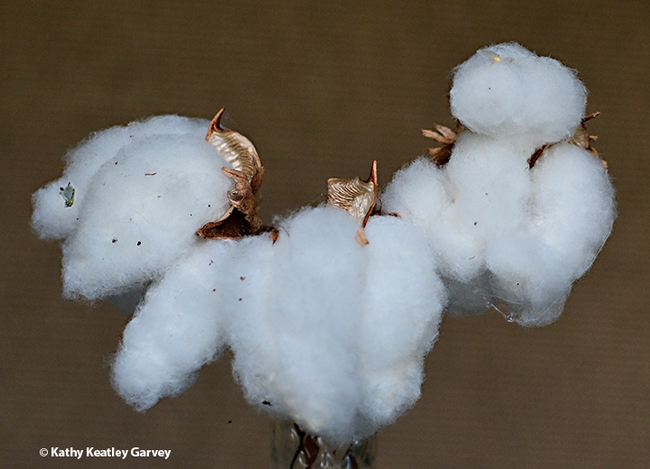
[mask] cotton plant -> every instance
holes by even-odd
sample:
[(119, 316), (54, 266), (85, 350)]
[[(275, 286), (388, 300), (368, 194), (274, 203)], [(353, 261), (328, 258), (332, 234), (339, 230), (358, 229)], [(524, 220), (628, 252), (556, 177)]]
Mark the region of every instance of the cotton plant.
[(119, 395), (141, 412), (165, 398), (178, 395), (192, 385), (201, 367), (217, 359), (227, 347), (233, 352), (233, 372), (250, 404), (338, 445), (365, 438), (393, 422), (419, 399), (424, 360), (437, 338), (442, 314), (479, 313), (495, 305), (522, 325), (542, 325), (557, 319), (573, 282), (587, 271), (609, 234), (615, 214), (613, 191), (604, 163), (594, 153), (584, 122), (586, 91), (574, 72), (555, 60), (538, 56), (511, 42), (482, 49), (456, 69), (450, 94), (452, 115), (459, 121), (456, 131), (440, 126), (424, 134), (445, 144), (399, 170), (383, 193), (378, 192), (376, 161), (368, 179), (329, 179), (326, 204), (300, 209), (266, 227), (256, 213), (264, 168), (253, 144), (241, 134), (221, 127), (222, 109), (212, 121), (174, 116), (156, 117), (97, 133), (68, 153), (63, 176), (34, 193), (32, 225), (40, 237), (62, 242), (64, 296), (92, 301), (105, 299), (135, 311), (112, 363), (112, 382)]

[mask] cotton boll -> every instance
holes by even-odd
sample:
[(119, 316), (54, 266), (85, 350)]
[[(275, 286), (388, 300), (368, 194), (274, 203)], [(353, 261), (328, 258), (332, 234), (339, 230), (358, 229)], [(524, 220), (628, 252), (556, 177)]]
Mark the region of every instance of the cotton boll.
[(602, 162), (585, 150), (568, 143), (552, 145), (530, 170), (528, 160), (534, 149), (526, 140), (486, 136), (467, 131), (458, 136), (450, 161), (442, 169), (422, 158), (398, 172), (383, 196), (385, 211), (395, 212), (421, 229), (436, 257), (438, 270), (445, 279), (450, 298), (447, 313), (453, 316), (482, 313), (492, 306), (523, 326), (547, 325), (560, 315), (573, 282), (587, 270), (610, 233), (615, 213), (612, 187)]
[[(117, 126), (95, 133), (68, 152), (66, 159), (66, 167), (61, 177), (35, 192), (32, 198), (34, 209), (32, 217), (32, 227), (41, 238), (63, 240), (76, 229), (80, 208), (87, 192), (86, 187), (98, 169), (107, 161), (115, 157), (119, 150), (137, 140), (155, 135), (179, 135), (188, 134), (204, 138), (209, 124), (207, 120), (181, 117), (172, 115), (154, 117), (141, 121), (133, 122), (126, 126)], [(74, 202), (67, 207), (61, 192), (69, 183), (74, 189)]]
[(434, 258), (425, 239), (413, 225), (394, 217), (371, 217), (366, 228), (369, 245), (361, 246), (355, 238), (359, 226), (354, 219), (338, 208), (320, 207), (303, 210), (281, 222), (277, 241), (273, 244), (265, 234), (240, 241), (237, 265), (228, 266), (247, 288), (247, 293), (239, 290), (242, 299), (231, 323), (230, 343), (234, 353), (233, 369), (250, 403), (278, 417), (295, 421), (305, 430), (335, 444), (347, 443), (374, 433), (379, 427), (390, 423), (417, 400), (423, 375), (423, 359), (435, 340), (443, 306), (446, 299), (444, 288), (436, 274)]
[(228, 208), (227, 192), (231, 185), (230, 180), (220, 171), (227, 163), (202, 137), (187, 135), (161, 135), (135, 140), (102, 165), (88, 184), (87, 193), (78, 212), (78, 227), (63, 246), (63, 267), (64, 295), (69, 296), (81, 296), (92, 299), (115, 294), (145, 283), (160, 275), (164, 269), (200, 240), (194, 233), (204, 224), (221, 216)]
[(458, 229), (458, 220), (452, 209), (452, 197), (450, 185), (445, 171), (427, 159), (419, 158), (397, 172), (381, 196), (383, 213), (395, 213), (404, 219), (412, 223), (423, 231), (434, 253), (441, 272), (464, 281), (468, 281), (476, 276), (483, 265), (478, 242), (467, 230), (462, 231)]
[(494, 136), (525, 135), (532, 146), (539, 147), (544, 144), (559, 141), (571, 136), (584, 114), (586, 102), (586, 89), (576, 76), (576, 72), (566, 67), (556, 60), (537, 56), (516, 43), (505, 43), (487, 47), (480, 50), (465, 62), (456, 68), (450, 95), (451, 113), (473, 132)]
[(425, 238), (415, 226), (399, 218), (388, 216), (370, 218), (365, 230), (369, 243), (363, 250), (368, 259), (361, 322), (358, 328), (357, 337), (359, 352), (359, 380), (362, 384), (361, 413), (371, 424), (367, 430), (368, 434), (373, 433), (378, 427), (390, 424), (419, 398), (423, 374), (423, 360), (436, 338), (443, 309), (446, 303), (446, 291), (436, 272), (436, 262)]
[[(354, 427), (355, 410), (358, 406), (357, 379), (355, 369), (356, 345), (353, 339), (358, 322), (357, 315), (362, 306), (358, 292), (361, 288), (363, 261), (363, 249), (354, 238), (358, 227), (355, 220), (342, 210), (330, 206), (304, 210), (281, 224), (279, 238), (273, 246), (273, 262), (271, 268), (271, 282), (265, 291), (261, 291), (263, 310), (256, 312), (247, 311), (236, 317), (248, 324), (255, 320), (266, 334), (261, 339), (248, 334), (234, 338), (233, 343), (235, 373), (246, 386), (246, 397), (270, 395), (266, 402), (253, 401), (252, 404), (276, 414), (293, 420), (306, 430), (335, 442), (347, 441)], [(250, 369), (251, 360), (260, 360), (258, 375), (242, 377), (242, 369)], [(249, 357), (242, 355), (242, 350), (251, 350), (268, 340), (264, 347), (266, 354)]]
[(112, 382), (117, 392), (130, 404), (142, 412), (153, 406), (159, 399), (178, 395), (192, 385), (201, 366), (216, 359), (226, 345), (226, 332), (232, 309), (224, 301), (223, 286), (220, 269), (230, 256), (234, 243), (229, 241), (215, 241), (198, 246), (192, 253), (169, 269), (162, 280), (150, 288), (144, 300), (125, 330), (122, 342), (113, 363)]

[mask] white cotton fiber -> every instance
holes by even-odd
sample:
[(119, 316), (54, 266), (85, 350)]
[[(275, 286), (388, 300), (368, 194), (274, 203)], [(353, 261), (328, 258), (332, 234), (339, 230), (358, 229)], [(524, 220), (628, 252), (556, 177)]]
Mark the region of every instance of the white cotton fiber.
[(446, 294), (435, 272), (435, 263), (425, 240), (413, 226), (393, 217), (372, 217), (365, 230), (370, 244), (363, 246), (354, 238), (359, 226), (355, 220), (342, 210), (330, 206), (302, 210), (281, 223), (278, 240), (268, 250), (269, 242), (264, 236), (241, 242), (241, 269), (242, 284), (251, 284), (250, 294), (242, 294), (241, 309), (233, 318), (230, 344), (234, 353), (233, 369), (250, 403), (279, 417), (295, 421), (305, 430), (337, 444), (368, 436), (384, 425), (391, 423), (418, 399), (423, 375), (423, 359), (435, 340)]
[(370, 217), (365, 232), (370, 243), (363, 248), (368, 259), (362, 314), (357, 336), (359, 347), (359, 380), (362, 386), (361, 395), (361, 415), (371, 423), (366, 434), (372, 434), (378, 427), (390, 424), (418, 400), (423, 376), (423, 361), (437, 336), (443, 309), (447, 298), (446, 291), (436, 272), (436, 262), (426, 240), (415, 226), (396, 217)]
[(486, 260), (492, 286), (492, 295), (496, 304), (506, 306), (502, 313), (511, 320), (527, 326), (542, 326), (554, 321), (561, 314), (566, 299), (571, 289), (572, 283), (576, 278), (567, 275), (560, 252), (541, 242), (534, 231), (518, 230), (493, 240), (487, 247)]
[(533, 146), (539, 147), (547, 143), (556, 142), (571, 136), (584, 114), (586, 102), (586, 90), (574, 71), (566, 67), (556, 60), (546, 57), (539, 57), (516, 43), (506, 43), (489, 46), (480, 50), (455, 70), (450, 96), (451, 113), (473, 132), (493, 136), (508, 137), (525, 135)]
[[(265, 290), (258, 292), (264, 300), (258, 302), (260, 309), (242, 311), (236, 321), (259, 324), (260, 336), (251, 335), (247, 330), (235, 329), (232, 345), (235, 356), (234, 369), (244, 387), (247, 399), (255, 406), (292, 419), (307, 430), (337, 441), (354, 427), (355, 413), (359, 398), (355, 358), (357, 345), (354, 340), (361, 303), (360, 292), (364, 264), (363, 249), (354, 238), (358, 226), (355, 220), (342, 210), (328, 207), (303, 210), (280, 226), (280, 235), (273, 248), (272, 264), (259, 269), (270, 269), (270, 282)], [(253, 356), (243, 355), (242, 350), (255, 351), (256, 347), (265, 353), (255, 352)], [(258, 362), (253, 375), (244, 371), (254, 369), (253, 361)]]
[[(222, 156), (197, 132), (181, 134), (163, 134), (134, 137), (96, 169), (94, 175), (82, 186), (77, 187), (77, 194), (81, 195), (70, 209), (75, 209), (75, 227), (63, 244), (63, 267), (64, 295), (94, 299), (119, 294), (138, 287), (155, 278), (170, 264), (199, 240), (194, 233), (207, 222), (218, 219), (228, 208), (227, 192), (232, 183), (220, 170), (227, 164)], [(34, 218), (40, 217), (42, 206), (36, 206)], [(58, 194), (49, 194), (63, 205)], [(144, 135), (143, 123), (138, 127)], [(121, 128), (116, 132), (120, 135), (125, 131)]]
[(540, 159), (531, 172), (534, 200), (531, 210), (531, 218), (528, 226), (494, 240), (490, 244), (486, 255), (488, 268), (494, 274), (496, 295), (510, 303), (513, 319), (524, 325), (545, 325), (556, 319), (560, 314), (573, 282), (583, 275), (591, 265), (610, 233), (615, 215), (614, 191), (602, 162), (584, 149), (566, 143), (551, 147)]
[(193, 383), (199, 368), (215, 359), (226, 345), (226, 332), (233, 307), (225, 303), (221, 268), (227, 264), (235, 243), (231, 241), (214, 241), (197, 247), (186, 257), (168, 269), (163, 279), (150, 288), (144, 300), (125, 329), (122, 342), (113, 362), (112, 383), (118, 393), (130, 404), (141, 411), (151, 408), (160, 398), (178, 395)]
[[(156, 135), (182, 135), (187, 134), (202, 138), (206, 136), (209, 121), (203, 119), (189, 118), (172, 115), (152, 117), (142, 121), (133, 122), (125, 126), (117, 126), (95, 133), (68, 152), (65, 159), (66, 167), (60, 178), (47, 184), (33, 195), (33, 205), (32, 226), (37, 234), (43, 239), (65, 239), (77, 228), (79, 210), (87, 193), (87, 185), (100, 167), (108, 160), (114, 158), (121, 149), (134, 141)], [(69, 184), (75, 189), (73, 206), (67, 207), (60, 190)]]
[(394, 213), (421, 229), (430, 245), (441, 271), (464, 281), (468, 281), (477, 275), (482, 266), (482, 258), (478, 257), (480, 246), (476, 244), (476, 239), (458, 229), (457, 218), (450, 213), (453, 195), (445, 172), (426, 158), (418, 158), (397, 172), (381, 196), (384, 213)]
[(525, 222), (532, 193), (526, 153), (506, 141), (465, 131), (459, 138), (454, 148), (453, 157), (443, 169), (422, 158), (397, 173), (381, 198), (386, 211), (396, 213), (423, 229), (446, 277), (456, 281), (467, 282), (477, 277), (485, 267), (484, 255), (486, 244), (489, 240), (519, 227)]
[(527, 159), (529, 155), (506, 140), (465, 132), (458, 139), (454, 148), (453, 157), (444, 168), (452, 205), (449, 215), (453, 218), (454, 229), (476, 239), (479, 244), (484, 244), (485, 240), (497, 237), (520, 226), (525, 220), (526, 212), (532, 193)]
[(221, 295), (224, 301), (237, 303), (232, 309), (236, 312), (232, 315), (228, 337), (228, 342), (234, 353), (233, 372), (243, 389), (247, 400), (257, 408), (275, 403), (274, 409), (281, 409), (280, 401), (274, 393), (276, 377), (275, 371), (282, 366), (276, 351), (276, 328), (279, 327), (267, 313), (268, 302), (274, 299), (269, 289), (272, 279), (275, 252), (272, 239), (265, 234), (258, 236), (244, 238), (237, 242), (231, 258), (222, 268), (226, 282)]
[(533, 185), (535, 193), (535, 214), (534, 223), (540, 231), (544, 242), (562, 251), (562, 257), (570, 275), (577, 278), (585, 273), (610, 234), (616, 213), (614, 196), (615, 192), (606, 169), (601, 160), (585, 150), (571, 144), (562, 144), (551, 147), (543, 156), (532, 170)]

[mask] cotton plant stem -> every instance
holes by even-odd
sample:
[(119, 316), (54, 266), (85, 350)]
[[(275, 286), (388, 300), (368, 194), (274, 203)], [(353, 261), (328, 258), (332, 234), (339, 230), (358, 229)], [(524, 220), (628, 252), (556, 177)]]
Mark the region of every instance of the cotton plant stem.
[(322, 438), (311, 435), (300, 428), (299, 424), (279, 420), (273, 422), (272, 435), (272, 460), (276, 469), (313, 469), (326, 468), (355, 469), (372, 469), (376, 452), (376, 434), (365, 440), (355, 442), (347, 446), (332, 448)]

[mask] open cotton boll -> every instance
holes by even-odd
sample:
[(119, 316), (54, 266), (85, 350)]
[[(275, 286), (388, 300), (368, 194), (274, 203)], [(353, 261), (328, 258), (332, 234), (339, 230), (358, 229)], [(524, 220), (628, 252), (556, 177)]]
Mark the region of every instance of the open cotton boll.
[(414, 225), (395, 216), (370, 217), (365, 230), (369, 243), (363, 249), (368, 259), (367, 263), (362, 315), (357, 334), (359, 353), (359, 380), (362, 386), (361, 413), (370, 423), (367, 434), (373, 433), (381, 426), (390, 424), (419, 398), (423, 374), (424, 358), (437, 338), (438, 328), (447, 297), (444, 286), (436, 273), (436, 262), (425, 238)]
[(229, 319), (233, 308), (225, 300), (222, 267), (229, 264), (234, 243), (230, 241), (215, 241), (198, 247), (189, 255), (167, 270), (162, 280), (150, 288), (143, 301), (125, 330), (121, 344), (113, 362), (112, 373), (112, 383), (117, 392), (130, 404), (138, 410), (143, 411), (153, 406), (159, 399), (178, 395), (192, 385), (200, 367), (216, 359), (225, 346)]
[[(46, 185), (33, 194), (33, 204), (32, 227), (42, 239), (64, 239), (76, 229), (78, 215), (87, 191), (87, 186), (98, 169), (107, 161), (115, 157), (119, 150), (137, 140), (160, 134), (178, 135), (187, 134), (204, 137), (207, 131), (209, 120), (189, 118), (172, 115), (152, 117), (142, 121), (133, 122), (125, 126), (117, 126), (95, 133), (68, 152), (65, 158), (66, 166), (62, 176)], [(61, 190), (66, 188), (69, 183), (74, 190), (73, 204), (67, 206)]]
[(382, 197), (384, 210), (396, 213), (422, 230), (438, 262), (437, 269), (446, 281), (450, 297), (447, 313), (453, 316), (483, 312), (492, 307), (506, 306), (502, 312), (522, 325), (539, 326), (552, 322), (560, 315), (572, 285), (590, 266), (610, 233), (615, 213), (613, 188), (602, 162), (587, 151), (572, 144), (562, 143), (549, 147), (531, 170), (528, 163), (530, 149), (517, 138), (513, 143), (509, 139), (476, 134), (468, 130), (458, 137), (450, 161), (441, 169), (425, 159), (420, 159), (398, 172)]
[(539, 57), (516, 43), (504, 43), (483, 48), (455, 69), (452, 87), (450, 91), (451, 113), (469, 129), (477, 133), (496, 136), (524, 135), (534, 147), (562, 140), (571, 136), (584, 115), (586, 102), (586, 89), (576, 75), (575, 71), (566, 67), (556, 60), (546, 57)]
[[(356, 411), (359, 405), (358, 379), (356, 372), (357, 347), (354, 341), (362, 306), (359, 292), (362, 287), (363, 249), (354, 238), (359, 225), (343, 210), (330, 207), (319, 207), (302, 211), (280, 224), (278, 241), (273, 245), (272, 265), (256, 267), (270, 272), (268, 288), (259, 292), (258, 309), (243, 308), (233, 321), (232, 347), (235, 355), (234, 371), (244, 386), (247, 399), (255, 406), (296, 422), (305, 430), (334, 442), (347, 442), (354, 432)], [(256, 335), (243, 325), (254, 324), (259, 326)], [(255, 370), (255, 375), (250, 377), (250, 370)]]
[(232, 183), (220, 170), (227, 164), (211, 145), (198, 135), (161, 135), (135, 140), (102, 165), (86, 187), (87, 193), (79, 210), (77, 230), (67, 239), (63, 247), (63, 267), (64, 295), (95, 299), (129, 290), (153, 279), (199, 240), (195, 233), (204, 224), (221, 216), (230, 206), (226, 194)]
[(355, 238), (358, 223), (341, 209), (327, 206), (305, 209), (281, 222), (277, 241), (273, 244), (265, 234), (240, 241), (238, 264), (232, 267), (233, 278), (240, 277), (240, 310), (232, 316), (230, 342), (234, 355), (233, 369), (250, 403), (279, 417), (297, 422), (303, 429), (336, 444), (344, 444), (372, 434), (380, 427), (391, 423), (418, 399), (423, 375), (423, 359), (435, 340), (446, 297), (444, 288), (435, 271), (435, 260), (425, 238), (412, 224), (395, 217), (371, 217), (366, 227), (369, 244), (362, 247)]

